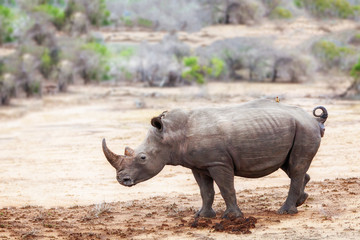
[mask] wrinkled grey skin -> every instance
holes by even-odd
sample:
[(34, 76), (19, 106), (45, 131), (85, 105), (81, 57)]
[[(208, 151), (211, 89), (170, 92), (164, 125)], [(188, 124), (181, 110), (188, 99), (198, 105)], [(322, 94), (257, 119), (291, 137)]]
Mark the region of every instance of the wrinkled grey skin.
[[(256, 100), (242, 105), (219, 108), (205, 108), (187, 111), (179, 109), (164, 113), (150, 121), (152, 126), (142, 144), (135, 150), (125, 148), (125, 155), (117, 155), (110, 151), (103, 139), (103, 150), (108, 160), (116, 169), (118, 182), (125, 186), (131, 186), (151, 178), (159, 173), (165, 165), (180, 165), (191, 169), (200, 189), (203, 204), (195, 216), (214, 217), (215, 213), (212, 207), (214, 196), (214, 181), (218, 186), (226, 204), (226, 209), (222, 217), (236, 216), (241, 218), (243, 215), (237, 204), (234, 186), (234, 176), (257, 178), (265, 176), (281, 168), (291, 178), (290, 189), (286, 201), (277, 212), (281, 214), (292, 214), (297, 213), (297, 206), (301, 206), (309, 195), (303, 191), (311, 176), (306, 173), (320, 145), (321, 138), (324, 132), (324, 123), (327, 117), (327, 110), (323, 107), (316, 107), (313, 113), (316, 118), (312, 117), (302, 109), (267, 100)], [(315, 110), (322, 110), (321, 115), (316, 115)]]

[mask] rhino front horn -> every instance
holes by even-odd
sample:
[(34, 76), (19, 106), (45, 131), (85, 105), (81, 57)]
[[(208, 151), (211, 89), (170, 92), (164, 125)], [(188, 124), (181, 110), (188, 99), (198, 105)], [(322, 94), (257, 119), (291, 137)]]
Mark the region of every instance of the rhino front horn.
[(109, 149), (107, 147), (105, 139), (103, 139), (102, 142), (102, 146), (104, 154), (109, 162), (115, 169), (119, 169), (123, 158), (123, 156), (119, 155), (118, 155), (114, 153)]

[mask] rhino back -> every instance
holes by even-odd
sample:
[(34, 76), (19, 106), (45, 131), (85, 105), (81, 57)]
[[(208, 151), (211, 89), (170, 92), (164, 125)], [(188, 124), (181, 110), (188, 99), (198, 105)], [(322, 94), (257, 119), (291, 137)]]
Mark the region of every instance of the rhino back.
[(200, 109), (189, 112), (187, 127), (186, 141), (188, 146), (184, 161), (188, 164), (201, 169), (213, 166), (221, 165), (233, 168), (236, 175), (247, 177), (257, 177), (264, 176), (278, 169), (286, 160), (288, 154), (293, 144), (297, 126), (303, 121), (307, 123), (311, 126), (313, 124), (310, 117), (298, 110), (291, 110), (267, 103), (263, 106), (252, 103), (252, 107), (246, 106), (246, 104), (233, 107)]

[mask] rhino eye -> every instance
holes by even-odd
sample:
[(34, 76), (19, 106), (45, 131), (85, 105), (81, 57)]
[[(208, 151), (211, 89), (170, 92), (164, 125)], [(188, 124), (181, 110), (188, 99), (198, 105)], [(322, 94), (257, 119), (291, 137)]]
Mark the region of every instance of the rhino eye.
[(140, 157), (140, 161), (143, 162), (146, 160), (146, 155), (145, 154), (141, 154)]

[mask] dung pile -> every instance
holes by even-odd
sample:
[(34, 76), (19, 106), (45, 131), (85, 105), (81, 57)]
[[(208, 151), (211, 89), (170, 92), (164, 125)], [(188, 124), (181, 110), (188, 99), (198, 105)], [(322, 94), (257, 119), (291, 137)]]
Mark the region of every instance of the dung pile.
[(229, 217), (229, 219), (220, 219), (196, 218), (192, 221), (189, 222), (189, 226), (193, 228), (206, 229), (208, 228), (212, 230), (212, 231), (223, 232), (231, 233), (236, 234), (249, 234), (251, 233), (250, 229), (255, 228), (255, 224), (258, 220), (254, 217), (251, 216), (247, 218), (241, 218)]

